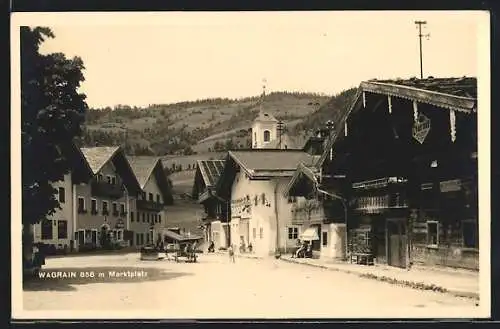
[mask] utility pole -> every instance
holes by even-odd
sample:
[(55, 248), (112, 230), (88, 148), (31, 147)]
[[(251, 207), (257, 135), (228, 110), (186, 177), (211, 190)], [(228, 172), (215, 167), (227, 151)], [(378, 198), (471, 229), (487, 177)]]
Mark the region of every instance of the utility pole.
[(267, 81), (265, 78), (262, 80), (263, 84), (262, 88), (263, 88), (261, 99), (260, 106), (260, 112), (262, 112), (264, 99), (266, 94), (266, 85)]
[(418, 38), (419, 36), (419, 40), (420, 58), (420, 71), (421, 79), (423, 79), (423, 69), (422, 50), (422, 37), (427, 37), (425, 38), (429, 39), (430, 35), (429, 33), (424, 35), (423, 33), (422, 35), (422, 26), (424, 26), (424, 29), (427, 22), (425, 21), (415, 21), (415, 25), (416, 24), (419, 31)]
[(284, 124), (282, 120), (278, 121), (277, 126), (278, 136), (279, 140), (278, 149), (281, 149), (282, 143), (282, 136), (284, 128)]

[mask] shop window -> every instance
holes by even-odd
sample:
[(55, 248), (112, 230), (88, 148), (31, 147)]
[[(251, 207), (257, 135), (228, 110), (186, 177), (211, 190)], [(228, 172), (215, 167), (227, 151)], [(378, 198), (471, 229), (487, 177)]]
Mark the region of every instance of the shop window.
[(437, 221), (427, 221), (427, 244), (430, 246), (438, 246), (439, 242), (439, 222)]
[(52, 220), (46, 220), (41, 222), (41, 237), (43, 240), (47, 240), (52, 239), (53, 235), (53, 229)]
[(322, 246), (327, 246), (328, 244), (328, 232), (324, 231), (323, 233), (322, 231)]
[(59, 220), (57, 224), (58, 232), (58, 239), (66, 239), (68, 238), (67, 227), (67, 221), (65, 220)]
[(468, 248), (478, 248), (479, 246), (478, 231), (478, 224), (476, 220), (466, 220), (462, 221), (462, 229), (463, 247)]
[(60, 203), (65, 203), (65, 189), (66, 188), (60, 187), (58, 189), (58, 199)]
[(288, 227), (288, 239), (290, 240), (294, 240), (298, 239), (298, 227)]

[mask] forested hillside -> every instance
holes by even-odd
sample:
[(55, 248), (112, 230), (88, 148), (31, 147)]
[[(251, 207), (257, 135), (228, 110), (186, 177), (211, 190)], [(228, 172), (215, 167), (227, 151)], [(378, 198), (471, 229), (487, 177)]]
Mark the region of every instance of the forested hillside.
[(80, 143), (85, 146), (124, 145), (128, 154), (143, 155), (189, 155), (210, 152), (222, 152), (229, 149), (250, 147), (250, 127), (261, 106), (276, 117), (285, 122), (287, 132), (293, 136), (306, 135), (334, 116), (337, 108), (349, 104), (355, 89), (350, 89), (334, 97), (319, 94), (305, 93), (277, 92), (266, 95), (262, 105), (260, 96), (238, 99), (217, 98), (171, 104), (152, 104), (145, 108), (132, 107), (125, 105), (118, 105), (113, 108), (90, 109), (86, 114), (84, 133)]

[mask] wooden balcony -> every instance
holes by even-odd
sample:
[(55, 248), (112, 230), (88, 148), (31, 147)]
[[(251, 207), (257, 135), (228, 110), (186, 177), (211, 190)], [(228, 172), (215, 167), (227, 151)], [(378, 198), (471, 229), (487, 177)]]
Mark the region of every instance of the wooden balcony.
[(137, 209), (140, 210), (147, 211), (158, 212), (162, 211), (164, 207), (164, 204), (159, 202), (144, 200), (137, 200), (136, 206), (137, 204)]
[(107, 198), (116, 199), (123, 197), (124, 193), (124, 189), (122, 185), (114, 184), (110, 184), (106, 182), (92, 182), (91, 185), (91, 192), (93, 196), (103, 197)]

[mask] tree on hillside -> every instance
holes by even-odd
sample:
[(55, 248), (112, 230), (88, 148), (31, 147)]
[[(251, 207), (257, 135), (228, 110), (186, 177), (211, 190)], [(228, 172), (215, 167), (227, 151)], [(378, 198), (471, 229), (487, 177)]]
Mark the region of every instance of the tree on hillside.
[(88, 107), (85, 101), (86, 96), (78, 91), (80, 84), (84, 79), (82, 71), (84, 67), (82, 60), (78, 57), (71, 59), (66, 58), (64, 54), (58, 53), (43, 55), (39, 52), (40, 45), (48, 38), (54, 38), (52, 31), (48, 28), (39, 27), (33, 28), (21, 27), (21, 107), (22, 169), (22, 221), (24, 228), (31, 224), (38, 223), (54, 213), (60, 206), (58, 201), (55, 197), (56, 190), (52, 187), (51, 182), (62, 180), (64, 176), (70, 169), (70, 163), (61, 152), (59, 145), (72, 140), (81, 134), (81, 125)]
[(225, 150), (230, 150), (235, 149), (235, 145), (232, 139), (232, 138), (228, 139), (227, 139), (225, 143)]

